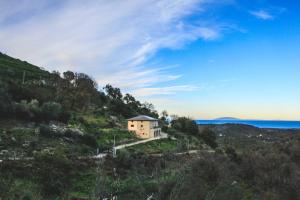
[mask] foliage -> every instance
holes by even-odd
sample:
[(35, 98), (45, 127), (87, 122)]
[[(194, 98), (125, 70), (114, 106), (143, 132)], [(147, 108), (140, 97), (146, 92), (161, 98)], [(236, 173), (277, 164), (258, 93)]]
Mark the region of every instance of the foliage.
[(53, 102), (48, 102), (44, 103), (41, 107), (41, 112), (44, 117), (47, 121), (54, 120), (58, 120), (60, 115), (62, 112), (62, 107), (59, 103)]
[(97, 140), (98, 146), (100, 149), (101, 150), (106, 150), (111, 149), (114, 143), (114, 141), (116, 145), (128, 142), (132, 142), (138, 140), (135, 134), (126, 130), (122, 130), (115, 128), (111, 128), (107, 129), (102, 129), (101, 134), (100, 132), (98, 136), (97, 134)]
[(185, 117), (179, 117), (171, 122), (172, 128), (176, 129), (182, 132), (192, 135), (197, 135), (198, 133), (198, 126), (195, 121)]
[(129, 151), (142, 152), (146, 154), (165, 153), (175, 151), (178, 147), (178, 143), (176, 140), (166, 139), (160, 139), (162, 140), (153, 141), (143, 144), (136, 145), (127, 149), (131, 150)]
[(65, 190), (69, 187), (71, 178), (71, 174), (72, 166), (71, 162), (65, 155), (58, 153), (53, 154), (43, 153), (39, 153), (41, 154), (36, 154), (33, 167), (37, 170), (36, 175), (37, 181), (41, 184), (41, 188), (44, 194), (48, 196), (54, 196), (63, 194)]
[(111, 113), (118, 113), (126, 118), (128, 118), (138, 114), (148, 115), (157, 118), (158, 116), (157, 112), (155, 110), (153, 105), (149, 103), (146, 102), (142, 104), (142, 103), (136, 100), (132, 95), (128, 94), (127, 93), (124, 97), (119, 88), (115, 88), (110, 85), (106, 85), (103, 89), (105, 90), (108, 100), (108, 107)]
[(216, 141), (216, 135), (213, 131), (209, 129), (206, 129), (202, 131), (200, 135), (204, 142), (211, 147), (215, 149), (218, 145), (218, 143)]
[[(114, 115), (127, 118), (139, 114), (143, 114), (155, 117), (159, 117), (153, 105), (147, 102), (142, 103), (135, 99), (132, 95), (128, 94), (123, 95), (120, 89), (107, 85), (103, 88), (105, 92), (98, 90), (98, 86), (94, 79), (83, 73), (76, 73), (69, 71), (65, 72), (61, 75), (60, 73), (55, 71), (50, 73), (26, 62), (21, 61), (0, 53), (0, 105), (0, 117), (11, 117), (15, 116), (22, 119), (37, 121), (45, 121), (54, 120), (67, 122), (70, 117), (71, 112), (75, 113), (93, 111), (97, 110), (104, 115)], [(10, 113), (15, 110), (14, 114)]]
[[(243, 199), (247, 200), (266, 199), (281, 199), (292, 200), (300, 198), (299, 194), (300, 178), (298, 172), (299, 166), (293, 158), (293, 153), (290, 151), (295, 148), (299, 141), (295, 140), (287, 143), (283, 141), (274, 145), (267, 149), (257, 149), (238, 154), (233, 148), (229, 147), (225, 150), (226, 154), (207, 154), (203, 153), (200, 158), (187, 165), (177, 177), (172, 184), (171, 190), (167, 185), (164, 190), (169, 192), (163, 199), (170, 199), (179, 200), (184, 199), (211, 200), (234, 199), (238, 200)], [(299, 150), (300, 146), (296, 148)]]
[(11, 99), (10, 95), (9, 95), (7, 90), (4, 86), (2, 82), (0, 80), (0, 118), (2, 118), (6, 116), (11, 116), (11, 114), (13, 110), (12, 103), (11, 104)]
[(85, 144), (89, 146), (97, 148), (96, 147), (98, 146), (97, 141), (95, 136), (90, 134), (84, 134), (81, 138), (83, 144)]

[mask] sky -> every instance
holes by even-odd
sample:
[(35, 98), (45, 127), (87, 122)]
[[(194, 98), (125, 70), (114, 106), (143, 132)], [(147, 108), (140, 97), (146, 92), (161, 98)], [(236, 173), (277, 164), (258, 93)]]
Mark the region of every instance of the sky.
[(234, 117), (246, 119), (263, 119), (300, 120), (300, 4), (292, 0), (111, 0), (93, 0), (89, 1), (73, 0), (0, 0), (0, 51), (14, 57), (22, 59), (51, 71), (56, 70), (62, 72), (68, 70), (89, 74), (97, 81), (100, 90), (105, 84), (110, 84), (132, 94), (142, 102), (147, 101), (153, 103), (159, 111), (166, 110), (170, 113), (197, 119), (211, 119), (219, 117)]

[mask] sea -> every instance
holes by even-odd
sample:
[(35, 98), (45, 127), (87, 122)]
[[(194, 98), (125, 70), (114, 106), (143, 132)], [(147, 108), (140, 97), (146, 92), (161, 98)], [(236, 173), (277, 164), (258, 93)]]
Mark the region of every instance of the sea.
[(232, 120), (224, 119), (225, 120), (222, 119), (218, 120), (196, 120), (197, 125), (206, 124), (240, 124), (251, 125), (260, 128), (267, 128), (286, 129), (300, 129), (300, 121), (291, 121), (271, 120), (235, 120), (237, 119)]

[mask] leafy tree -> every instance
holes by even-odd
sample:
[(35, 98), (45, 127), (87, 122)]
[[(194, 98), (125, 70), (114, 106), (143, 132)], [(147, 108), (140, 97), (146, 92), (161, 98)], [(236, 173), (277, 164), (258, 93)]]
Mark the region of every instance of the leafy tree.
[(208, 129), (204, 129), (201, 133), (200, 135), (204, 142), (211, 147), (215, 149), (217, 146), (218, 148), (218, 145), (216, 141), (216, 134), (211, 130), (207, 128)]
[(197, 135), (198, 133), (198, 126), (195, 121), (185, 117), (180, 117), (171, 122), (172, 128), (174, 128), (182, 132), (193, 135)]
[(70, 83), (72, 83), (74, 81), (75, 77), (75, 76), (74, 72), (70, 71), (67, 71), (63, 73), (63, 75), (64, 79), (65, 79)]
[(43, 193), (47, 196), (62, 196), (62, 195), (70, 185), (71, 178), (72, 166), (71, 162), (64, 154), (60, 153), (54, 153), (53, 155), (48, 153), (40, 153), (35, 155), (34, 166), (33, 166), (36, 171), (37, 176), (36, 177), (37, 181), (38, 181), (42, 188)]
[(239, 156), (236, 152), (234, 148), (232, 147), (226, 147), (225, 150), (225, 152), (230, 159), (234, 162), (239, 163), (241, 162), (241, 158)]
[(59, 103), (53, 102), (46, 102), (48, 103), (44, 103), (41, 107), (41, 111), (43, 116), (45, 120), (57, 120), (62, 112), (62, 107)]
[(12, 110), (13, 110), (11, 102), (11, 98), (9, 94), (8, 93), (7, 89), (1, 84), (1, 81), (0, 83), (0, 118), (2, 117), (6, 117), (11, 115)]

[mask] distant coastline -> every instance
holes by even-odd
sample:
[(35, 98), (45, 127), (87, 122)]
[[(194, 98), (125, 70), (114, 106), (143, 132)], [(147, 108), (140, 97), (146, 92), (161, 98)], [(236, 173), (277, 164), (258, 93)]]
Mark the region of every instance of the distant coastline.
[(242, 120), (237, 118), (231, 117), (222, 117), (214, 119), (215, 120)]
[(216, 124), (214, 125), (221, 124), (241, 124), (254, 126), (260, 128), (267, 128), (286, 129), (300, 129), (300, 121), (295, 121), (275, 120), (247, 120), (232, 118), (224, 117), (226, 118), (220, 118), (212, 120), (196, 120), (196, 123), (199, 125), (205, 125)]

